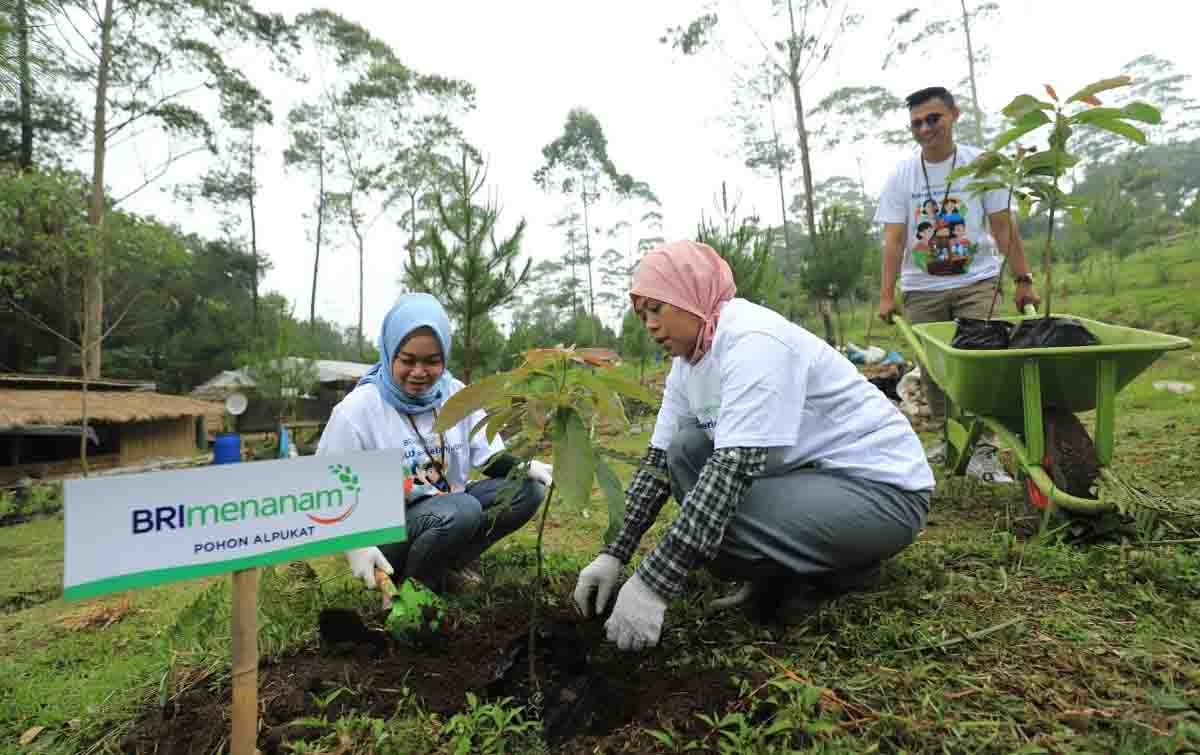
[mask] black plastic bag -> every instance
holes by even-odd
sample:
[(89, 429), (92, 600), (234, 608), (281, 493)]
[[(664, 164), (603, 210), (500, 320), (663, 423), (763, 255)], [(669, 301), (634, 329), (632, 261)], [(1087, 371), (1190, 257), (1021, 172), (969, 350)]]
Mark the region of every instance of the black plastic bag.
[(1008, 346), (1012, 349), (1089, 346), (1098, 344), (1099, 340), (1078, 320), (1072, 318), (1043, 318), (1023, 320), (1012, 333)]
[(1013, 328), (1012, 323), (1002, 320), (988, 320), (968, 318), (956, 318), (956, 332), (951, 344), (952, 348), (973, 350), (990, 349), (1004, 349), (1009, 347), (1010, 334)]

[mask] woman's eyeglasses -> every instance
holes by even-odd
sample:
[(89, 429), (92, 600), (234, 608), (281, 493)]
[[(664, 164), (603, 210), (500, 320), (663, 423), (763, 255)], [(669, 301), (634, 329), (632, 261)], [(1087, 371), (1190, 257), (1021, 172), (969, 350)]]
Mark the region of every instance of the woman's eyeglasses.
[(921, 129), (922, 125), (932, 128), (936, 126), (943, 117), (942, 113), (935, 112), (927, 114), (924, 118), (915, 119), (910, 122), (910, 126), (913, 131), (917, 131)]

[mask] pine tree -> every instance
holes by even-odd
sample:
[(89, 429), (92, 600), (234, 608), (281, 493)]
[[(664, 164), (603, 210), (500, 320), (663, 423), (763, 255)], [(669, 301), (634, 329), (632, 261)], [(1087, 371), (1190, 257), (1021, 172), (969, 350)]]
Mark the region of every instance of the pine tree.
[(456, 321), (462, 345), (463, 380), (469, 383), (476, 364), (484, 322), (493, 311), (514, 301), (518, 291), (526, 282), (530, 267), (528, 259), (522, 267), (517, 259), (526, 222), (522, 219), (509, 237), (497, 240), (496, 227), (499, 212), (495, 203), (475, 204), (475, 198), (486, 182), (486, 171), (473, 158), (472, 150), (464, 148), (449, 201), (439, 195), (436, 200), (438, 222), (426, 234), (422, 245), (428, 253), (425, 262), (414, 248), (405, 267), (406, 280), (413, 290), (429, 292), (439, 297), (448, 312)]

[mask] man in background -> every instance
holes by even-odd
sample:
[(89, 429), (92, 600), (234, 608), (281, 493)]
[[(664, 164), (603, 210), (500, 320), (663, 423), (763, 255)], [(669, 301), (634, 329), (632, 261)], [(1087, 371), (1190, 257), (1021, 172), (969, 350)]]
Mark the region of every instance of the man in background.
[[(954, 170), (970, 164), (983, 152), (980, 148), (955, 143), (954, 128), (960, 113), (950, 92), (942, 87), (928, 87), (907, 96), (911, 132), (920, 149), (898, 164), (885, 185), (874, 220), (884, 226), (879, 316), (889, 324), (897, 308), (895, 288), (899, 281), (904, 315), (912, 323), (949, 321), (959, 317), (987, 319), (995, 296), (999, 295), (1000, 255), (1005, 256), (1016, 286), (1015, 302), (1019, 313), (1026, 303), (1039, 304), (1007, 192), (1000, 190), (977, 194), (967, 190), (968, 178), (949, 179)], [(992, 482), (1013, 482), (1000, 464), (994, 444), (981, 441), (968, 465), (967, 474)], [(923, 369), (922, 380), (935, 425), (945, 422), (945, 395)], [(947, 261), (937, 254), (935, 241), (954, 232), (953, 260)], [(926, 450), (929, 461), (939, 461), (945, 454), (944, 440)], [(928, 218), (930, 207), (938, 207), (936, 218)]]

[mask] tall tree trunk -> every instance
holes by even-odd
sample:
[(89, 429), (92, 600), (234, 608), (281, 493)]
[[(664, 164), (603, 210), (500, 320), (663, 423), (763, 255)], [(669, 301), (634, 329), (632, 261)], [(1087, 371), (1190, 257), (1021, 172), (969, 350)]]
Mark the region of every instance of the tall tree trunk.
[(411, 212), (410, 231), (410, 242), (409, 246), (410, 254), (415, 254), (417, 246), (417, 204), (416, 202), (417, 194), (416, 190), (409, 192)]
[(85, 479), (88, 475), (87, 434), (89, 422), (88, 387), (89, 375), (88, 377), (89, 364), (87, 358), (88, 349), (84, 348), (81, 352), (81, 368), (82, 372), (81, 389), (81, 419), (80, 424), (81, 428), (80, 445), (80, 463), (82, 475)]
[(588, 291), (588, 305), (589, 323), (592, 334), (592, 346), (597, 345), (598, 339), (596, 329), (592, 266), (592, 262), (590, 250), (590, 229), (588, 215), (588, 200), (586, 180), (581, 182), (581, 195), (583, 203), (584, 236), (585, 248), (585, 264), (587, 273)]
[(976, 147), (984, 147), (983, 114), (978, 95), (973, 46), (970, 28), (970, 23), (966, 0), (960, 0), (962, 12), (962, 17), (968, 57), (969, 76), (975, 120), (975, 127)]
[(325, 163), (324, 146), (320, 145), (321, 152), (318, 159), (319, 191), (317, 206), (317, 220), (312, 288), (310, 303), (310, 331), (315, 332), (316, 327), (315, 314), (315, 304), (317, 293), (319, 262), (323, 236), (323, 227), (326, 204), (325, 181)]
[(19, 84), (20, 89), (19, 96), (20, 143), (19, 166), (22, 170), (29, 170), (33, 164), (33, 151), (34, 131), (32, 119), (32, 83), (29, 54), (29, 18), (27, 0), (16, 0), (16, 17), (18, 50)]
[[(92, 228), (93, 246), (85, 264), (83, 279), (84, 320), (81, 339), (83, 374), (85, 378), (99, 378), (101, 370), (101, 338), (103, 330), (103, 300), (102, 259), (105, 252), (104, 225), (105, 211), (104, 173), (106, 154), (106, 109), (112, 52), (113, 0), (105, 0), (101, 29), (100, 59), (98, 63), (93, 128), (93, 178), (88, 220)], [(82, 447), (86, 451), (86, 438)]]
[(864, 216), (866, 216), (870, 205), (868, 204), (869, 196), (866, 190), (864, 177), (862, 169), (862, 160), (860, 156), (856, 156), (855, 159), (858, 173), (857, 174), (860, 192), (863, 203), (863, 208)]
[(252, 336), (257, 339), (259, 332), (259, 297), (258, 293), (259, 279), (259, 254), (257, 248), (256, 210), (256, 198), (257, 190), (255, 169), (256, 165), (256, 153), (255, 132), (252, 126), (249, 132), (248, 168), (249, 178), (249, 192), (248, 197), (250, 228), (250, 236), (252, 259)]
[(774, 166), (776, 170), (781, 206), (781, 219), (785, 249), (785, 255), (791, 253), (792, 247), (789, 227), (788, 229), (786, 197), (783, 170), (783, 162), (781, 156), (780, 137), (775, 120), (773, 104), (773, 98), (768, 97), (768, 101), (774, 149)]
[(781, 204), (781, 219), (783, 235), (785, 246), (785, 255), (791, 253), (792, 246), (790, 236), (790, 231), (788, 226), (786, 200), (784, 180), (782, 165), (777, 163), (776, 168), (777, 178)]
[(569, 239), (569, 252), (570, 274), (571, 310), (573, 319), (579, 314), (578, 294), (577, 255), (578, 257), (576, 245), (573, 239)]
[[(820, 247), (815, 216), (815, 203), (808, 137), (805, 121), (800, 79), (799, 64), (803, 41), (797, 38), (795, 16), (793, 3), (788, 1), (788, 8), (791, 36), (788, 47), (788, 63), (787, 78), (793, 97), (801, 159), (802, 174), (805, 193), (805, 204), (806, 222), (812, 250), (815, 254)], [(817, 304), (822, 316), (826, 342), (832, 345), (837, 344), (828, 304), (824, 299), (819, 297)]]
[(817, 238), (817, 234), (809, 144), (804, 114), (799, 67), (801, 40), (797, 39), (794, 9), (792, 3), (788, 1), (788, 7), (792, 38), (789, 43), (789, 66), (787, 76), (793, 98), (801, 159), (802, 175), (805, 193), (805, 207), (807, 228), (814, 246)]
[[(74, 352), (72, 344), (64, 338), (57, 338), (56, 343), (56, 370), (59, 375), (69, 375), (71, 358)], [(59, 333), (70, 338), (72, 318), (71, 308), (61, 307), (58, 311), (57, 328)], [(65, 295), (69, 289), (69, 272), (67, 266), (62, 266), (57, 272), (59, 290)]]
[[(802, 173), (805, 192), (805, 205), (806, 221), (812, 253), (816, 254), (821, 247), (815, 217), (815, 201), (809, 153), (808, 136), (806, 129), (798, 75), (790, 75), (789, 79), (792, 89), (797, 121), (797, 127), (801, 158)], [(819, 295), (818, 300), (826, 342), (834, 346), (836, 342), (829, 304), (825, 298)]]
[(475, 320), (477, 316), (474, 310), (474, 291), (473, 284), (468, 281), (466, 287), (463, 312), (464, 348), (463, 370), (465, 383), (470, 384), (474, 368), (475, 356), (475, 346), (474, 342), (475, 332)]
[(359, 267), (358, 294), (358, 312), (357, 331), (358, 350), (360, 357), (365, 357), (364, 350), (365, 340), (363, 335), (364, 309), (364, 274), (365, 242), (354, 213), (353, 203), (351, 199), (350, 211), (351, 227), (357, 242)]

